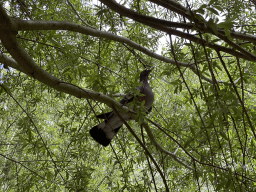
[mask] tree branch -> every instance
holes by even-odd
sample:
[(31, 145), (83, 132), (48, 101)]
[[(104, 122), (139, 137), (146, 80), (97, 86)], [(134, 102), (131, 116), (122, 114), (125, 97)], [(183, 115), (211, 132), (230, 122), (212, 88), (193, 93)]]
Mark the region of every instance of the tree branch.
[[(122, 43), (126, 44), (138, 50), (151, 57), (159, 60), (164, 62), (172, 64), (176, 66), (177, 64), (183, 67), (187, 67), (191, 69), (196, 75), (199, 75), (194, 66), (187, 63), (177, 61), (177, 63), (173, 60), (162, 56), (153, 52), (142, 46), (134, 42), (127, 38), (118, 36), (111, 33), (106, 32), (93, 29), (72, 23), (68, 22), (54, 21), (29, 21), (13, 19), (12, 22), (14, 25), (16, 30), (67, 30), (77, 32), (84, 34), (89, 35), (96, 37), (101, 37), (116, 41)], [(202, 75), (202, 79), (211, 83), (212, 83), (211, 79), (208, 78)]]
[(148, 135), (148, 136), (153, 144), (155, 145), (157, 149), (166, 154), (170, 156), (177, 162), (187, 168), (191, 170), (195, 170), (193, 168), (184, 163), (180, 160), (178, 158), (175, 154), (168, 151), (161, 147), (161, 145), (156, 141), (152, 132), (148, 124), (149, 123), (143, 122), (142, 125), (145, 129)]
[(150, 158), (154, 164), (156, 168), (163, 180), (166, 190), (167, 191), (169, 191), (169, 189), (165, 178), (164, 175), (161, 170), (157, 163), (154, 159), (153, 157), (146, 147), (142, 142), (137, 136), (133, 130), (129, 125), (123, 118), (119, 113), (117, 109), (116, 109), (114, 105), (112, 108), (113, 108), (115, 112), (123, 123), (125, 124), (128, 129), (132, 134), (141, 146), (145, 151), (145, 152)]
[[(189, 14), (189, 10), (185, 7), (178, 3), (171, 0), (148, 0), (150, 1), (165, 8), (177, 13), (185, 17), (191, 21), (191, 15)], [(231, 30), (230, 34), (232, 38), (234, 38), (251, 41), (256, 42), (256, 37), (252, 35), (248, 34), (244, 34), (236, 32), (232, 32)], [(186, 29), (193, 29), (188, 27), (193, 26), (193, 24), (189, 23), (191, 24), (187, 24), (187, 26), (183, 28)], [(217, 29), (217, 31), (223, 34), (225, 34), (224, 30), (220, 29)], [(207, 30), (203, 28), (202, 30), (206, 32)], [(201, 26), (204, 27), (204, 25)], [(171, 27), (173, 27), (172, 25)]]
[[(193, 35), (176, 30), (169, 28), (169, 23), (171, 22), (143, 15), (142, 15), (119, 4), (116, 1), (112, 0), (99, 0), (106, 5), (112, 10), (122, 15), (149, 26), (154, 28), (165, 32), (169, 34), (175, 35), (189, 40), (193, 42), (197, 43), (201, 45), (205, 44), (208, 47), (213, 48), (211, 49), (222, 51), (230, 54), (237, 57), (245, 59), (251, 61), (256, 61), (256, 56), (247, 51), (238, 45), (234, 43), (226, 38), (220, 33), (219, 34), (215, 34), (211, 28), (207, 26), (207, 22), (201, 22), (197, 21), (196, 25), (200, 30), (212, 33), (212, 34), (217, 36), (235, 48), (241, 51), (241, 52), (236, 51), (232, 49), (208, 42), (199, 38), (194, 35)], [(188, 20), (192, 20), (192, 15)], [(206, 25), (206, 27), (203, 26)]]
[[(122, 43), (124, 43), (146, 54), (147, 55), (167, 63), (175, 64), (175, 61), (171, 59), (166, 58), (153, 52), (142, 46), (134, 42), (127, 38), (119, 36), (116, 35), (111, 33), (93, 29), (69, 22), (55, 21), (33, 21), (21, 20), (13, 19), (12, 21), (14, 24), (16, 30), (19, 31), (40, 30), (66, 30), (75, 32), (79, 32), (79, 33), (96, 37), (100, 37), (105, 38), (116, 41)], [(190, 65), (186, 63), (182, 62), (178, 62), (178, 64), (184, 67), (190, 67)]]
[(0, 55), (0, 63), (3, 63), (5, 65), (15, 69), (26, 74), (30, 76), (32, 76), (32, 75), (28, 73), (22, 68), (20, 66), (15, 60), (7, 56), (2, 53)]
[(183, 16), (189, 19), (190, 17), (190, 15), (187, 8), (183, 6), (177, 2), (170, 0), (148, 0), (150, 1), (165, 8), (170, 10)]

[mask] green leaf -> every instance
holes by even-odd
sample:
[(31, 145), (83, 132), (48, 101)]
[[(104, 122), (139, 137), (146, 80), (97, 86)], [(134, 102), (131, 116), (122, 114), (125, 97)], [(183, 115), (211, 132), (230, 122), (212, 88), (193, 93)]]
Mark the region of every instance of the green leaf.
[(211, 12), (216, 15), (219, 15), (218, 11), (216, 9), (209, 7), (207, 7), (207, 10)]
[(211, 5), (215, 3), (216, 2), (218, 2), (218, 0), (211, 0), (208, 5)]
[(219, 132), (222, 137), (223, 138), (228, 141), (229, 141), (228, 137), (226, 136), (224, 132), (221, 131)]
[(217, 27), (216, 24), (215, 24), (213, 19), (212, 18), (210, 19), (209, 20), (207, 23), (216, 35), (218, 35)]

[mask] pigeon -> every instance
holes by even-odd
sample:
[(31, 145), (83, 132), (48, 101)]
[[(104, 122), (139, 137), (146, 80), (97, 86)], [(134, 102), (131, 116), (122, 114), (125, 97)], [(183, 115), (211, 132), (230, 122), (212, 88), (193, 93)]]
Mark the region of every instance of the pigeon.
[[(113, 111), (102, 114), (96, 116), (96, 117), (101, 119), (105, 119), (104, 121), (99, 124), (95, 126), (89, 131), (94, 140), (104, 146), (108, 146), (111, 141), (117, 133), (122, 126), (123, 122), (114, 111)], [(132, 105), (131, 101), (135, 101), (136, 105), (140, 106), (143, 102), (146, 114), (148, 114), (152, 109), (152, 105), (154, 101), (154, 94), (151, 89), (148, 82), (148, 75), (150, 74), (151, 70), (145, 70), (140, 73), (140, 82), (143, 84), (135, 89), (140, 93), (138, 94), (130, 93), (124, 96), (124, 97), (120, 102), (121, 104), (131, 108), (131, 109), (136, 111), (136, 106)], [(132, 119), (128, 114), (123, 112), (119, 112), (119, 113), (125, 121), (131, 120)]]

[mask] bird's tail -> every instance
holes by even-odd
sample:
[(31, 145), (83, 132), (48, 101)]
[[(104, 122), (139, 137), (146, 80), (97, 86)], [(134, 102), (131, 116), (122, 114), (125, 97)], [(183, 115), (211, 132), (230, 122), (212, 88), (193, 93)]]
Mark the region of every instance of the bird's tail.
[(109, 127), (107, 123), (103, 122), (95, 126), (89, 131), (91, 136), (93, 137), (93, 139), (102, 145), (106, 147), (107, 146), (108, 146), (111, 141), (121, 127), (122, 125), (119, 127), (113, 130), (111, 127)]

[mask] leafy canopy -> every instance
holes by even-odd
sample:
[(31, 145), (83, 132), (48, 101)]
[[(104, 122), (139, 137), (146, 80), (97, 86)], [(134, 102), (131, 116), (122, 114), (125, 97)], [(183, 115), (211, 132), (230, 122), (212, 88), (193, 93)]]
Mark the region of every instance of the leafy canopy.
[[(255, 63), (256, 22), (255, 1), (214, 1), (133, 0), (126, 1), (102, 0), (98, 1), (84, 0), (51, 1), (3, 0), (0, 3), (0, 51), (0, 141), (0, 191), (174, 191), (255, 191), (256, 178), (255, 169), (256, 138)], [(141, 110), (137, 110), (138, 122), (129, 120), (128, 125), (123, 127), (109, 147), (103, 148), (90, 137), (88, 130), (100, 122), (95, 115), (113, 110), (114, 106), (121, 110), (127, 110), (118, 105), (123, 93), (127, 93), (139, 86), (138, 80), (141, 70), (154, 67), (149, 81), (155, 95), (154, 108), (146, 117)]]

